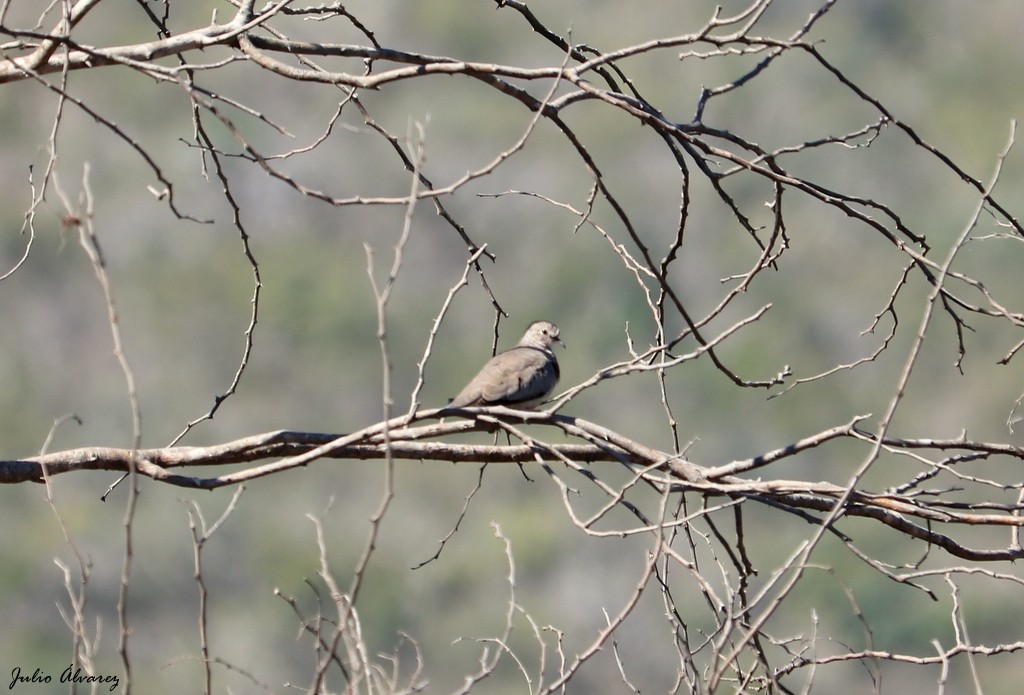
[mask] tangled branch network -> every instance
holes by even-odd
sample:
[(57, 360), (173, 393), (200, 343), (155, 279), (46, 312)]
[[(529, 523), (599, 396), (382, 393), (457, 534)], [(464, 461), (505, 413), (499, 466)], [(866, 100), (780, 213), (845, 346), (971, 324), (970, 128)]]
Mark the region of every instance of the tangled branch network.
[[(1024, 234), (1019, 222), (993, 194), (998, 172), (988, 184), (969, 174), (836, 68), (808, 37), (836, 3), (825, 3), (784, 41), (753, 33), (772, 2), (756, 2), (732, 17), (716, 14), (695, 32), (603, 52), (571, 41), (549, 28), (524, 2), (497, 2), (498, 9), (519, 15), (535, 36), (565, 55), (559, 66), (533, 68), (467, 61), (384, 47), (366, 24), (341, 5), (300, 8), (283, 1), (257, 9), (254, 2), (237, 2), (231, 19), (184, 31), (171, 31), (168, 17), (150, 16), (162, 35), (154, 41), (118, 46), (91, 46), (76, 39), (76, 28), (103, 3), (84, 0), (68, 5), (51, 32), (20, 29), (5, 22), (1, 28), (14, 39), (5, 45), (0, 63), (0, 83), (35, 80), (92, 115), (144, 159), (165, 188), (158, 193), (181, 218), (196, 219), (179, 210), (172, 185), (153, 158), (131, 135), (73, 94), (69, 81), (74, 72), (109, 67), (131, 70), (183, 89), (197, 117), (196, 145), (219, 173), (226, 153), (212, 146), (202, 122), (211, 117), (235, 134), (241, 155), (301, 194), (334, 205), (404, 205), (428, 199), (467, 244), (467, 271), (484, 272), (479, 262), (490, 255), (444, 207), (443, 199), (472, 180), (489, 175), (522, 148), (541, 121), (554, 125), (593, 176), (593, 188), (584, 210), (562, 205), (578, 217), (577, 228), (592, 227), (605, 237), (641, 290), (654, 328), (652, 347), (624, 361), (608, 365), (566, 393), (557, 405), (615, 378), (654, 372), (664, 386), (666, 373), (698, 358), (708, 359), (731, 383), (744, 388), (776, 389), (776, 395), (877, 359), (896, 334), (897, 300), (915, 275), (933, 289), (916, 340), (923, 343), (933, 308), (942, 309), (956, 332), (961, 362), (966, 351), (964, 333), (971, 315), (1022, 327), (1024, 316), (1001, 304), (982, 280), (956, 270), (952, 261), (983, 211), (1016, 236)], [(967, 558), (1011, 559), (1021, 556), (1016, 544), (994, 551), (971, 549), (910, 521), (1017, 527), (1017, 504), (964, 506), (920, 485), (944, 475), (1002, 489), (1020, 487), (959, 473), (964, 463), (993, 456), (1022, 458), (1021, 447), (966, 440), (900, 438), (888, 435), (889, 421), (902, 395), (897, 390), (886, 418), (869, 432), (857, 416), (847, 424), (818, 432), (782, 449), (725, 465), (686, 464), (679, 452), (657, 452), (609, 432), (607, 440), (552, 414), (542, 422), (584, 440), (580, 448), (558, 458), (565, 463), (611, 458), (649, 469), (640, 479), (667, 472), (678, 478), (673, 484), (782, 501), (796, 509), (869, 516)], [(891, 315), (892, 330), (869, 357), (796, 379), (787, 365), (766, 379), (745, 379), (719, 353), (721, 345), (764, 317), (767, 305), (723, 329), (713, 329), (765, 271), (778, 267), (793, 242), (787, 227), (783, 200), (799, 193), (849, 217), (884, 239), (904, 265), (876, 321)], [(312, 187), (276, 166), (323, 143), (279, 154), (261, 153), (227, 113), (233, 110), (286, 132), (259, 112), (201, 87), (199, 76), (239, 61), (286, 80), (334, 85), (345, 95), (331, 128), (348, 105), (390, 142), (418, 183), (409, 197), (337, 197)], [(540, 444), (528, 439), (509, 451), (412, 440), (443, 437), (457, 429), (483, 427), (481, 420), (409, 430), (431, 411), (417, 411), (394, 430), (388, 422), (338, 438), (292, 433), (261, 435), (216, 447), (136, 451), (84, 450), (3, 463), (5, 481), (41, 480), (44, 466), (54, 474), (82, 468), (129, 469), (135, 460), (144, 475), (178, 485), (215, 488), (311, 461), (320, 456), (380, 457), (386, 453), (410, 458), (472, 460), (533, 460)], [(518, 141), (488, 164), (444, 185), (436, 185), (359, 101), (359, 90), (385, 90), (406, 81), (438, 75), (470, 78), (525, 106), (535, 115)], [(897, 212), (882, 203), (829, 188), (785, 169), (786, 159), (822, 148), (864, 149), (893, 127), (977, 194), (978, 211), (942, 262), (931, 259), (925, 235), (914, 232)], [(845, 134), (767, 150), (737, 134), (704, 122), (710, 105), (767, 74), (784, 55), (802, 54), (878, 116), (875, 121)], [(666, 247), (658, 254), (617, 197), (578, 132), (565, 121), (569, 111), (595, 101), (651, 128), (678, 167), (682, 182), (678, 227)], [(758, 248), (751, 267), (731, 278), (711, 309), (696, 317), (669, 271), (682, 255), (689, 221), (690, 190), (701, 176)], [(851, 485), (739, 480), (739, 475), (800, 454), (839, 438), (865, 443), (871, 451), (865, 468), (884, 450), (919, 460), (925, 472), (888, 490), (870, 494)], [(754, 67), (730, 82), (702, 90), (690, 122), (674, 121), (645, 96), (624, 67), (634, 57), (680, 49), (683, 62), (740, 56), (756, 59)], [(344, 20), (366, 41), (335, 44), (292, 39), (274, 24), (295, 19)], [(759, 229), (726, 184), (748, 175), (771, 185), (771, 226)], [(190, 465), (246, 462), (295, 452), (301, 448), (300, 458), (211, 479), (179, 477), (169, 470)], [(251, 352), (262, 285), (244, 226), (236, 221), (254, 276), (253, 308), (240, 367), (228, 390), (216, 398), (214, 408), (186, 428), (212, 416), (237, 386)], [(65, 200), (71, 222), (80, 226), (88, 244), (92, 211)], [(597, 224), (591, 212), (599, 202), (608, 205), (625, 238)], [(361, 72), (323, 69), (315, 59), (350, 60)], [(214, 47), (227, 51), (210, 64), (190, 61)], [(450, 294), (432, 330), (424, 363), (451, 299)], [(669, 401), (664, 402), (675, 443), (679, 440)], [(909, 352), (902, 383), (914, 368), (916, 352)], [(483, 285), (499, 315), (505, 312), (485, 281)], [(1001, 359), (1008, 363), (1024, 343), (1022, 338)], [(696, 344), (691, 353), (676, 353), (687, 340)], [(229, 179), (223, 179), (225, 197), (233, 201)], [(531, 93), (531, 84), (547, 85), (538, 97)], [(96, 253), (93, 264), (102, 271), (103, 259)]]
[[(533, 692), (558, 692), (613, 638), (649, 586), (660, 592), (678, 661), (677, 689), (789, 690), (785, 678), (849, 660), (870, 665), (889, 661), (944, 668), (952, 657), (1009, 653), (1024, 642), (975, 643), (965, 636), (956, 578), (976, 573), (1019, 590), (1020, 577), (987, 568), (1024, 557), (1018, 531), (1024, 523), (1024, 449), (1011, 440), (1023, 394), (992, 407), (1005, 413), (1007, 438), (949, 436), (910, 393), (933, 374), (929, 347), (941, 341), (958, 375), (978, 364), (1010, 366), (1024, 345), (1018, 276), (964, 258), (964, 249), (1021, 248), (1024, 230), (1000, 186), (1016, 138), (1013, 124), (986, 177), (974, 174), (852, 76), (819, 38), (840, 2), (823, 2), (779, 37), (778, 2), (756, 0), (730, 16), (718, 6), (689, 31), (603, 50), (558, 29), (535, 4), (496, 0), (478, 31), (512, 36), (528, 53), (521, 63), (466, 59), (414, 50), (376, 12), (341, 5), (228, 0), (201, 21), (170, 1), (138, 4), (149, 33), (143, 41), (103, 43), (89, 21), (111, 6), (101, 0), (52, 3), (31, 19), (16, 1), (0, 6), (0, 86), (32, 85), (56, 101), (43, 174), (31, 173), (20, 255), (0, 277), (29, 271), (40, 211), (58, 207), (63, 233), (74, 231), (99, 285), (133, 427), (130, 446), (82, 447), (0, 461), (0, 483), (43, 482), (88, 470), (117, 471), (131, 480), (130, 519), (141, 478), (192, 490), (231, 487), (331, 460), (387, 462), (401, 459), (540, 468), (558, 491), (573, 532), (600, 538), (649, 537), (652, 545), (635, 592), (576, 659), (528, 677)], [(186, 143), (204, 181), (215, 181), (251, 283), (250, 308), (228, 384), (164, 447), (143, 448), (141, 394), (110, 259), (104, 254), (88, 166), (78, 200), (61, 186), (58, 163), (68, 111), (78, 112), (150, 173), (150, 194), (183, 226), (219, 224), (190, 200), (162, 143), (108, 111), (77, 75), (139, 75), (187, 108), (193, 133)], [(187, 446), (189, 435), (234, 403), (240, 385), (252, 371), (264, 307), (264, 262), (252, 242), (261, 214), (245, 191), (253, 176), (318, 209), (402, 210), (390, 266), (380, 278), (373, 243), (364, 242), (381, 367), (380, 418), (347, 434), (274, 430), (210, 446)], [(438, 359), (436, 346), (458, 329), (460, 300), (475, 296), (491, 311), (495, 349), (511, 304), (501, 272), (533, 277), (535, 268), (494, 250), (505, 240), (474, 222), (464, 205), (536, 204), (548, 225), (597, 242), (601, 255), (576, 259), (586, 289), (552, 291), (568, 314), (600, 296), (603, 327), (587, 338), (615, 352), (598, 367), (535, 412), (500, 408), (425, 408), (423, 390)], [(917, 655), (869, 646), (819, 655), (809, 639), (778, 638), (768, 627), (810, 569), (828, 538), (885, 578), (937, 598), (926, 579), (937, 575), (950, 583), (955, 644)], [(396, 135), (392, 111), (406, 90), (422, 83), (460, 90), (469, 103), (494, 99), (518, 116), (511, 138), (460, 170), (459, 148), (427, 158), (428, 130), (419, 123)], [(416, 208), (431, 206), (457, 261), (454, 271), (422, 294), (437, 298), (404, 413), (397, 410), (392, 330), (403, 269), (415, 259)], [(685, 444), (691, 395), (680, 396), (682, 378), (720, 418), (708, 439), (759, 441), (727, 418), (729, 394), (758, 394), (761, 405), (807, 397), (799, 432), (751, 455), (721, 458)], [(964, 200), (957, 223), (921, 217), (912, 204), (842, 179), (843, 171), (888, 148), (900, 149)], [(787, 71), (798, 71), (858, 122), (827, 134), (793, 139), (782, 120), (748, 118), (766, 96), (784, 99)], [(332, 109), (314, 136), (296, 136), (260, 104), (261, 89), (328, 96)], [(744, 514), (805, 522), (809, 532), (789, 555), (759, 569), (749, 548), (772, 531), (744, 525)], [(372, 168), (397, 172), (404, 189), (360, 187), (364, 171), (330, 149), (349, 132), (371, 137), (384, 154)], [(888, 538), (912, 543), (922, 556), (894, 563), (863, 547), (854, 531), (866, 525)], [(821, 299), (810, 330), (799, 311), (854, 274), (864, 305)], [(819, 327), (856, 325), (874, 342), (868, 352), (854, 357)], [(669, 574), (678, 567), (696, 586), (706, 612), (696, 619), (675, 598)], [(345, 640), (355, 640), (356, 590), (333, 586)], [(872, 414), (828, 389), (861, 379), (870, 384)], [(584, 183), (574, 199), (538, 174), (565, 165)], [(603, 122), (638, 139), (623, 159), (607, 150)], [(355, 577), (360, 581), (392, 494), (390, 478)], [(524, 185), (485, 192), (484, 182), (518, 178), (514, 167), (525, 158), (533, 168)], [(522, 231), (523, 257), (544, 258), (551, 240)], [(936, 555), (976, 565), (924, 567)], [(332, 659), (323, 659), (310, 692), (319, 692)], [(467, 689), (495, 671), (497, 661), (486, 661)], [(785, 342), (812, 346), (783, 361)], [(342, 173), (325, 175), (316, 157), (326, 157)], [(825, 405), (846, 410), (822, 426)], [(686, 92), (687, 69), (706, 79)], [(204, 535), (193, 525), (197, 567)], [(682, 117), (681, 93), (694, 96)], [(660, 75), (667, 59), (680, 73)]]

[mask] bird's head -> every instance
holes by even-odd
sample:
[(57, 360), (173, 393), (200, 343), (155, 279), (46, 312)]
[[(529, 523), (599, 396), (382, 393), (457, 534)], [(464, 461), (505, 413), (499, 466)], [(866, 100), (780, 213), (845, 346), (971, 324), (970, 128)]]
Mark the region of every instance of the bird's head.
[(550, 322), (541, 320), (533, 322), (527, 329), (519, 343), (520, 346), (527, 346), (545, 349), (549, 348), (552, 344), (557, 343), (564, 348), (566, 347), (565, 343), (559, 338), (559, 330), (557, 326)]

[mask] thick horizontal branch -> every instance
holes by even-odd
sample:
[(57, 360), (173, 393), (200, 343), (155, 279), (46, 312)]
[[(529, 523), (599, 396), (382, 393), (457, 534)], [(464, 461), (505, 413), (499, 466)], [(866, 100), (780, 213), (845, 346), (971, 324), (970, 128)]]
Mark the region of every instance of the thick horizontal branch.
[[(230, 43), (249, 24), (243, 14), (239, 13), (232, 22), (223, 25), (215, 24), (154, 41), (114, 47), (93, 47), (78, 45), (67, 36), (43, 34), (6, 29), (8, 34), (41, 41), (39, 48), (27, 55), (0, 59), (0, 84), (22, 80), (32, 75), (42, 75), (58, 73), (67, 70), (78, 70), (110, 65), (147, 63), (163, 57), (182, 54), (220, 44)], [(71, 50), (54, 54), (52, 46), (56, 44), (66, 44)]]
[[(573, 466), (598, 462), (619, 462), (632, 470), (637, 479), (660, 491), (689, 492), (755, 501), (814, 520), (807, 512), (829, 514), (846, 498), (842, 515), (873, 519), (899, 532), (940, 547), (955, 556), (983, 561), (1023, 558), (1021, 547), (986, 549), (967, 547), (954, 538), (934, 530), (933, 526), (967, 525), (1000, 528), (1024, 526), (1022, 510), (1014, 506), (994, 512), (983, 506), (955, 508), (939, 494), (928, 497), (892, 493), (876, 494), (857, 489), (847, 497), (845, 486), (824, 481), (749, 479), (730, 474), (765, 467), (778, 460), (797, 455), (839, 438), (870, 442), (871, 436), (855, 427), (859, 417), (843, 427), (830, 428), (781, 449), (743, 461), (716, 467), (700, 466), (680, 456), (651, 448), (593, 422), (549, 412), (528, 412), (498, 408), (429, 409), (391, 419), (345, 435), (279, 430), (206, 447), (173, 447), (135, 450), (100, 447), (75, 449), (21, 459), (0, 461), (0, 483), (41, 482), (47, 477), (82, 470), (130, 471), (133, 467), (140, 474), (160, 482), (195, 489), (217, 489), (308, 465), (320, 459), (398, 459), (482, 463), (566, 463)], [(981, 442), (889, 439), (887, 447), (958, 449), (1024, 457), (1023, 450)], [(504, 445), (455, 442), (449, 438), (462, 434), (500, 431), (516, 442)], [(190, 476), (175, 469), (260, 462), (267, 462), (212, 477)], [(551, 443), (532, 436), (517, 425), (552, 426), (576, 442)]]
[[(46, 474), (50, 476), (82, 470), (97, 470), (126, 472), (135, 464), (143, 474), (158, 480), (196, 487), (204, 485), (189, 485), (185, 480), (201, 481), (202, 479), (171, 475), (170, 471), (176, 468), (199, 466), (220, 466), (304, 454), (336, 441), (345, 435), (288, 431), (283, 430), (253, 436), (214, 446), (157, 448), (134, 451), (130, 449), (102, 447), (81, 448), (21, 459), (0, 461), (0, 483), (42, 482)], [(498, 446), (441, 442), (421, 442), (396, 440), (389, 445), (364, 443), (345, 445), (325, 454), (320, 458), (368, 460), (389, 456), (399, 459), (486, 463), (529, 462), (535, 460), (537, 448), (525, 445)], [(560, 455), (582, 463), (618, 460), (607, 449), (587, 444), (556, 444), (549, 447)]]

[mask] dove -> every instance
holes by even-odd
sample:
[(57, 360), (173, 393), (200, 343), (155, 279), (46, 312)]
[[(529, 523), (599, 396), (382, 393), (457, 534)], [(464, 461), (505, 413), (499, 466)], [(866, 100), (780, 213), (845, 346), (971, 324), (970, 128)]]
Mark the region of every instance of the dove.
[(559, 365), (551, 347), (555, 342), (565, 348), (565, 343), (560, 339), (558, 327), (547, 321), (534, 321), (527, 329), (517, 345), (492, 357), (457, 395), (448, 404), (448, 408), (501, 405), (513, 408), (529, 410), (540, 404), (553, 390), (560, 376)]

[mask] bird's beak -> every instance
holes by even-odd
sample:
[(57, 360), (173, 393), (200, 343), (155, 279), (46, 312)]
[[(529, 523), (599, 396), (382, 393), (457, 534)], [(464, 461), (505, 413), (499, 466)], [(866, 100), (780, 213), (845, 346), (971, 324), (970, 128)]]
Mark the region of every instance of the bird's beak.
[(564, 341), (560, 338), (555, 338), (556, 342), (561, 345), (565, 350), (567, 347)]

